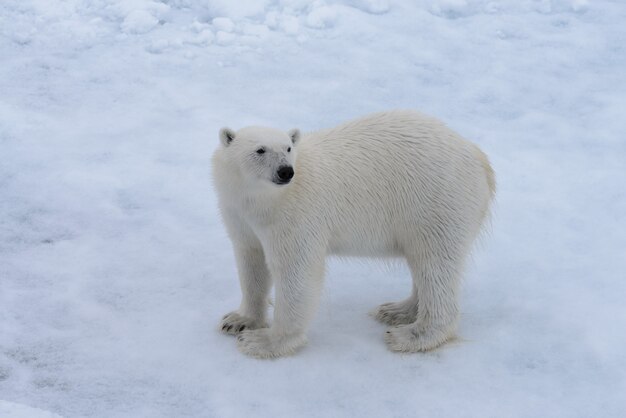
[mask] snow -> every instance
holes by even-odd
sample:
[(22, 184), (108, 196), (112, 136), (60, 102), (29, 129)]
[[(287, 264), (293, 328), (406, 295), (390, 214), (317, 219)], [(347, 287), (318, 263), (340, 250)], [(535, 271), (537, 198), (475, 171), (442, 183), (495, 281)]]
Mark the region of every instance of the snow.
[(218, 31), (231, 32), (234, 30), (235, 26), (232, 20), (228, 18), (223, 17), (213, 18), (212, 23), (213, 27)]
[(137, 10), (132, 12), (127, 15), (122, 23), (122, 30), (127, 33), (142, 34), (150, 31), (158, 24), (158, 20), (151, 14), (145, 11), (141, 10)]
[(336, 19), (336, 11), (333, 7), (324, 6), (322, 7), (316, 8), (310, 12), (306, 18), (306, 25), (312, 28), (323, 29), (328, 27), (332, 27)]
[(0, 400), (0, 416), (4, 417), (19, 418), (60, 418), (60, 416), (56, 414), (50, 412), (20, 404)]
[[(95, 0), (6, 0), (0, 3), (0, 394), (0, 416), (46, 416), (44, 410), (64, 417), (297, 416), (625, 417), (626, 413), (626, 280), (626, 197), (624, 186), (626, 167), (626, 57), (625, 6), (621, 1), (541, 0), (297, 1)], [(262, 124), (282, 128), (321, 129), (370, 112), (391, 108), (416, 108), (440, 118), (487, 151), (498, 176), (498, 197), (490, 230), (475, 251), (463, 282), (459, 340), (428, 354), (400, 355), (389, 352), (382, 341), (385, 328), (366, 315), (377, 304), (406, 297), (410, 288), (407, 268), (370, 262), (330, 260), (323, 302), (309, 333), (309, 345), (296, 356), (275, 361), (257, 361), (238, 354), (234, 341), (215, 330), (220, 317), (240, 303), (233, 256), (218, 215), (210, 178), (210, 159), (220, 127)]]

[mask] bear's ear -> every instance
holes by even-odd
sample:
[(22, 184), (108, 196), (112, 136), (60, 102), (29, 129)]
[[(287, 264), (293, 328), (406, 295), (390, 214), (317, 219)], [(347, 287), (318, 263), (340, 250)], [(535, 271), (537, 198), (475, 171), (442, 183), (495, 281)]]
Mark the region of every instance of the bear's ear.
[(229, 128), (225, 127), (220, 130), (219, 134), (220, 138), (221, 141), (224, 146), (229, 146), (232, 141), (234, 140), (235, 136), (235, 132)]
[(296, 145), (299, 140), (300, 140), (301, 134), (299, 130), (300, 129), (292, 129), (288, 131), (288, 134), (291, 139), (293, 145)]

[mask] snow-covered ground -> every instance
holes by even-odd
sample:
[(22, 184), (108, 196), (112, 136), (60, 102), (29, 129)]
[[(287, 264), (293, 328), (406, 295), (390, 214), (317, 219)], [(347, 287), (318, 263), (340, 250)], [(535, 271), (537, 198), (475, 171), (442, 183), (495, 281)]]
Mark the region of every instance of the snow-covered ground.
[[(47, 416), (44, 409), (66, 417), (409, 417), (625, 417), (626, 408), (626, 4), (620, 0), (348, 0), (344, 1), (74, 0), (3, 0), (0, 4), (0, 400), (1, 416)], [(499, 190), (491, 232), (477, 249), (464, 279), (459, 340), (429, 354), (399, 355), (386, 351), (383, 327), (366, 315), (375, 305), (407, 296), (411, 283), (406, 268), (359, 261), (331, 261), (322, 305), (311, 329), (309, 345), (296, 356), (275, 361), (250, 360), (237, 351), (233, 339), (216, 332), (217, 321), (240, 302), (232, 251), (218, 216), (210, 179), (210, 159), (220, 126), (266, 125), (314, 131), (369, 112), (391, 108), (415, 108), (439, 117), (488, 152), (498, 176)]]

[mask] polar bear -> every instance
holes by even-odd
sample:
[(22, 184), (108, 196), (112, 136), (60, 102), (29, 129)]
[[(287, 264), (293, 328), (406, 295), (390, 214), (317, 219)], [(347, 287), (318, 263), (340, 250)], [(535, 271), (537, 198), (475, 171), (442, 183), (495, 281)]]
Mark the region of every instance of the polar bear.
[[(458, 315), (458, 287), (465, 259), (489, 212), (489, 206), (495, 192), (495, 178), (486, 155), (475, 145), (464, 139), (437, 120), (413, 111), (390, 111), (370, 115), (330, 129), (303, 135), (296, 128), (287, 132), (263, 127), (249, 127), (236, 131), (224, 127), (219, 134), (221, 142), (213, 157), (213, 176), (221, 214), (234, 248), (242, 295), (240, 308), (223, 317), (219, 327), (224, 333), (237, 335), (237, 345), (244, 354), (259, 358), (272, 358), (292, 354), (306, 343), (306, 329), (314, 313), (321, 291), (327, 255), (404, 258), (409, 266), (413, 282), (411, 295), (403, 301), (383, 304), (373, 313), (377, 319), (390, 326), (385, 335), (386, 344), (392, 351), (415, 352), (433, 349), (454, 336)], [(274, 317), (270, 327), (267, 322), (268, 294), (273, 283), (275, 287)]]

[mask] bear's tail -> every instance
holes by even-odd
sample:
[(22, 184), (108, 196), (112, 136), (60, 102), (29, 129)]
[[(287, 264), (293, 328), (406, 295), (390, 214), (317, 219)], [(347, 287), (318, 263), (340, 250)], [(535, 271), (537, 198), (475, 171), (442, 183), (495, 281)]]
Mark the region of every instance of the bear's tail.
[(491, 212), (491, 204), (495, 196), (496, 190), (496, 184), (495, 173), (492, 167), (486, 154), (481, 151), (478, 147), (474, 147), (476, 148), (476, 154), (485, 172), (486, 182), (488, 186), (489, 192), (489, 200), (486, 204), (486, 206), (483, 211), (481, 222), (485, 221), (489, 223)]
[(479, 157), (486, 174), (487, 183), (489, 188), (490, 194), (490, 199), (493, 200), (496, 192), (496, 182), (494, 170), (492, 168), (488, 158), (483, 152), (479, 150)]

